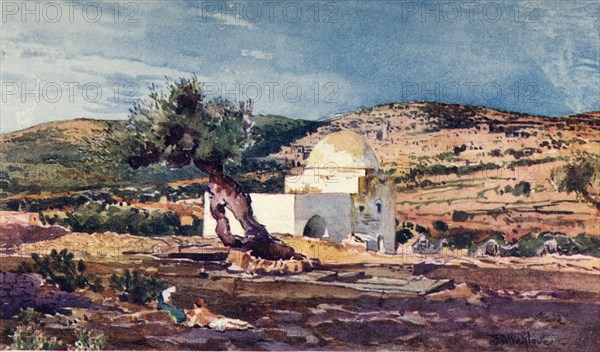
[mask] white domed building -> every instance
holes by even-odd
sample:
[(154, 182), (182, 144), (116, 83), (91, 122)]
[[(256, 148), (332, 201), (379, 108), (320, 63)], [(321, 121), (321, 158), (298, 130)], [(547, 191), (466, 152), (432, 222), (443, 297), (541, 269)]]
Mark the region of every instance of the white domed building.
[[(343, 131), (330, 134), (316, 144), (308, 157), (302, 174), (286, 176), (284, 194), (251, 194), (252, 205), (256, 218), (272, 233), (286, 233), (294, 235), (328, 239), (339, 244), (351, 234), (366, 241), (369, 249), (394, 254), (396, 250), (395, 231), (395, 200), (394, 187), (379, 172), (379, 167), (376, 156), (364, 137), (349, 131)], [(215, 236), (216, 221), (207, 215), (204, 220), (204, 236)], [(232, 233), (243, 235), (241, 226), (232, 215), (228, 214)], [(204, 214), (211, 214), (207, 207)], [(205, 194), (205, 205), (208, 198)]]

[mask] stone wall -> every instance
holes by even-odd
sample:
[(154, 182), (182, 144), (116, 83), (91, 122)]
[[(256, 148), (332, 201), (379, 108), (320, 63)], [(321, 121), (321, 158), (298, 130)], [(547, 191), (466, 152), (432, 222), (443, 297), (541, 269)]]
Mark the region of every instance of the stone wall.
[(18, 313), (21, 308), (35, 307), (36, 299), (37, 290), (42, 282), (41, 276), (34, 274), (18, 274), (7, 272), (0, 272), (0, 318), (9, 318)]

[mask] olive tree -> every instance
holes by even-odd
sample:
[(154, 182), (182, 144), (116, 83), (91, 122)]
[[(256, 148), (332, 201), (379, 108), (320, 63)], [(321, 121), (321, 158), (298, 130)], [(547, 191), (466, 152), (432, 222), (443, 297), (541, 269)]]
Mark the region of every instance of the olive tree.
[[(250, 252), (255, 256), (267, 259), (300, 259), (304, 257), (295, 252), (292, 248), (270, 234), (262, 224), (258, 222), (253, 212), (251, 198), (234, 179), (226, 173), (226, 166), (239, 160), (244, 150), (252, 145), (252, 109), (251, 102), (231, 102), (220, 98), (208, 100), (201, 90), (201, 85), (195, 77), (190, 79), (181, 79), (177, 81), (167, 81), (167, 88), (165, 92), (160, 92), (153, 86), (148, 100), (136, 103), (130, 111), (130, 116), (125, 132), (114, 132), (108, 147), (102, 148), (109, 159), (119, 154), (133, 169), (156, 164), (164, 165), (169, 168), (181, 168), (192, 164), (208, 177), (207, 191), (210, 199), (210, 214), (216, 221), (216, 232), (224, 245)], [(233, 234), (226, 213), (227, 208), (244, 229), (243, 237)]]
[(558, 191), (561, 191), (569, 193), (574, 192), (588, 203), (600, 211), (600, 155), (589, 154), (585, 154), (577, 155), (565, 164), (552, 170), (551, 175), (551, 179)]

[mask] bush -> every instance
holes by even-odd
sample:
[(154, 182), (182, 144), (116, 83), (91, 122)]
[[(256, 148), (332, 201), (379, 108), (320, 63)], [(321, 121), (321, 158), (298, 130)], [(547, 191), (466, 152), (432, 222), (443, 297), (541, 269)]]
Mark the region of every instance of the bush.
[(511, 193), (515, 196), (523, 196), (523, 195), (527, 196), (530, 194), (531, 190), (531, 186), (528, 182), (524, 181), (520, 181), (514, 188), (509, 185), (505, 186), (505, 193)]
[(518, 183), (517, 184), (513, 190), (513, 194), (518, 197), (521, 196), (528, 196), (531, 191), (531, 185), (528, 183), (530, 182), (522, 181)]
[(33, 323), (39, 323), (40, 318), (42, 317), (42, 313), (36, 311), (32, 308), (28, 308), (26, 309), (21, 309), (17, 316), (17, 319), (25, 325), (29, 325)]
[(573, 238), (573, 239), (578, 246), (577, 251), (579, 253), (593, 256), (600, 257), (600, 238), (597, 237), (587, 236), (583, 233), (582, 233), (577, 236)]
[(124, 301), (130, 301), (139, 304), (144, 304), (156, 299), (163, 290), (167, 288), (167, 285), (161, 281), (155, 276), (147, 276), (134, 269), (132, 273), (126, 268), (122, 276), (118, 276), (117, 274), (113, 274), (110, 279), (110, 286), (113, 290), (125, 293), (120, 298)]
[(106, 339), (105, 335), (101, 332), (92, 331), (84, 329), (77, 332), (77, 340), (74, 345), (75, 345), (76, 350), (81, 351), (100, 350), (104, 349), (106, 343)]
[(414, 238), (414, 235), (412, 231), (408, 229), (401, 229), (403, 230), (396, 231), (396, 235), (395, 236), (397, 245), (398, 244), (404, 244), (408, 242), (411, 238)]
[(492, 149), (488, 154), (493, 157), (502, 157), (504, 156), (500, 149)]
[(453, 151), (454, 154), (457, 155), (458, 155), (463, 152), (467, 149), (467, 146), (464, 144), (459, 147), (458, 146), (454, 146)]
[(192, 225), (182, 225), (179, 227), (178, 234), (181, 236), (201, 236), (203, 233), (203, 219), (200, 219), (195, 216), (191, 215), (193, 220)]
[(49, 338), (35, 325), (30, 325), (26, 326), (18, 326), (12, 337), (11, 349), (16, 350), (63, 350), (62, 344), (55, 337)]
[(470, 216), (471, 215), (467, 212), (463, 211), (453, 211), (452, 218), (453, 221), (458, 222), (463, 222), (469, 220)]
[(39, 274), (50, 283), (57, 284), (62, 291), (71, 292), (77, 289), (81, 289), (89, 286), (92, 290), (97, 292), (103, 289), (100, 278), (95, 277), (89, 278), (84, 275), (86, 267), (84, 261), (80, 259), (76, 264), (73, 253), (69, 253), (66, 248), (58, 252), (54, 248), (50, 255), (42, 258), (35, 252), (31, 256), (34, 262), (33, 266), (27, 264), (23, 262), (21, 264), (21, 271), (28, 272), (34, 272)]
[(535, 237), (531, 235), (527, 235), (522, 237), (518, 241), (518, 246), (509, 251), (502, 255), (508, 255), (522, 257), (531, 257), (535, 256), (537, 251), (544, 243), (546, 239), (541, 236)]
[[(181, 224), (179, 216), (174, 211), (157, 211), (149, 212), (135, 208), (127, 208), (123, 209), (115, 206), (105, 206), (101, 204), (91, 204), (78, 208), (76, 211), (67, 213), (67, 218), (55, 219), (59, 224), (76, 232), (84, 232), (88, 233), (109, 231), (119, 233), (129, 233), (133, 235), (146, 236), (164, 236), (173, 235), (181, 231)], [(50, 222), (52, 218), (45, 217), (45, 222)]]
[(490, 240), (494, 240), (501, 246), (506, 244), (506, 240), (504, 234), (501, 232), (495, 232), (487, 239)]
[(447, 246), (451, 248), (452, 249), (470, 249), (473, 243), (471, 237), (468, 235), (463, 234), (459, 234), (457, 235), (451, 236), (447, 238)]
[(449, 229), (449, 225), (442, 221), (434, 221), (433, 220), (432, 225), (435, 230), (443, 232), (448, 230)]
[(417, 224), (415, 228), (415, 231), (419, 234), (428, 234), (430, 233), (429, 229), (426, 228), (422, 226)]

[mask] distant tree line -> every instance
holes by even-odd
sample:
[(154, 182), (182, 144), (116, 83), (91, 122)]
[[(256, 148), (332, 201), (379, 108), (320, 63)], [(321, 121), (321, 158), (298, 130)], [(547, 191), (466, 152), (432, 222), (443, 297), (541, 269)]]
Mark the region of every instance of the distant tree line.
[(179, 215), (172, 211), (150, 211), (129, 207), (122, 208), (110, 205), (92, 203), (80, 207), (74, 211), (67, 212), (65, 218), (55, 214), (51, 216), (42, 214), (40, 218), (42, 222), (51, 225), (59, 225), (76, 232), (92, 233), (97, 232), (112, 232), (142, 236), (159, 236), (180, 235), (185, 236), (202, 235), (203, 221), (195, 216), (191, 225), (182, 225)]

